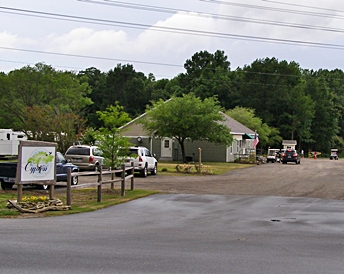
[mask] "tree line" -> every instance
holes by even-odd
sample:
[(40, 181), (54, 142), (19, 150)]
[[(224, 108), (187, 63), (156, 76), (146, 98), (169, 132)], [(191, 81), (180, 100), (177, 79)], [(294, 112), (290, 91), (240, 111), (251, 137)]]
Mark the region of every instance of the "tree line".
[(191, 93), (202, 100), (215, 96), (223, 111), (259, 134), (259, 147), (265, 149), (269, 147), (279, 148), (283, 139), (298, 141), (298, 149), (318, 151), (328, 153), (332, 147), (343, 149), (344, 123), (343, 119), (344, 101), (344, 73), (341, 69), (329, 70), (321, 69), (316, 71), (301, 68), (297, 62), (280, 61), (275, 58), (256, 59), (252, 64), (239, 68), (231, 69), (229, 60), (223, 51), (218, 50), (213, 53), (206, 51), (197, 52), (189, 59), (185, 61), (184, 67), (185, 71), (171, 79), (156, 79), (153, 74), (146, 75), (141, 72), (137, 72), (131, 64), (118, 64), (106, 73), (94, 67), (79, 72), (69, 71), (61, 71), (43, 63), (39, 63), (33, 66), (27, 66), (5, 73), (0, 73), (0, 128), (11, 128), (25, 131), (31, 139), (58, 142), (60, 151), (64, 151), (72, 143), (78, 140), (89, 129), (99, 129), (104, 127), (104, 119), (99, 119), (99, 112), (105, 111), (112, 106), (121, 106), (131, 119), (143, 114), (155, 102), (185, 95)]

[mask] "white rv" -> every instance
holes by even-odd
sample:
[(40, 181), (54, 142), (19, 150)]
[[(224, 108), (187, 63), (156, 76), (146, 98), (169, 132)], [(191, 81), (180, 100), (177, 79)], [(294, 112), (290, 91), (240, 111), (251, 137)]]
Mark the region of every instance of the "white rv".
[(18, 131), (14, 131), (11, 129), (0, 129), (0, 156), (13, 156), (18, 155), (18, 148), (20, 140), (27, 140), (27, 137), (24, 132)]

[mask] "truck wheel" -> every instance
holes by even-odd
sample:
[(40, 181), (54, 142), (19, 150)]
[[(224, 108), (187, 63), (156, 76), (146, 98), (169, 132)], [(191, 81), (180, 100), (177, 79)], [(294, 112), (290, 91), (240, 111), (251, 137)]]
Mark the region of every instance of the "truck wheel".
[(141, 171), (141, 176), (143, 177), (147, 177), (147, 167), (145, 166)]
[(151, 172), (151, 175), (156, 175), (157, 173), (157, 163)]

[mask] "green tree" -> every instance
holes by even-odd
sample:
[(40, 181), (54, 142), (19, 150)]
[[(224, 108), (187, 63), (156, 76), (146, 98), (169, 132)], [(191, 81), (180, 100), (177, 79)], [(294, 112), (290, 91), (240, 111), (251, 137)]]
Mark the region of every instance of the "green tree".
[(123, 137), (119, 131), (119, 127), (130, 121), (129, 115), (125, 112), (123, 107), (122, 107), (117, 102), (115, 106), (111, 105), (104, 111), (97, 111), (97, 115), (102, 122), (104, 126), (99, 129), (97, 136), (97, 140), (99, 141), (98, 146), (101, 151), (104, 158), (104, 164), (109, 167), (113, 169), (118, 167), (122, 164), (124, 155), (120, 153), (123, 152), (131, 145), (128, 138)]
[(315, 103), (314, 114), (314, 118), (312, 122), (311, 128), (311, 132), (314, 142), (312, 146), (313, 149), (319, 151), (326, 152), (330, 151), (333, 142), (333, 138), (337, 135), (339, 131), (338, 124), (338, 119), (341, 117), (337, 107), (336, 106), (334, 101), (335, 95), (329, 87), (324, 77), (316, 74), (318, 73), (311, 73), (307, 79), (307, 86), (306, 91), (311, 97)]
[[(291, 89), (298, 85), (301, 80), (301, 71), (299, 66), (296, 62), (279, 61), (275, 58), (266, 58), (264, 59), (258, 59), (249, 66), (243, 66), (245, 67), (237, 72), (241, 74), (241, 83), (238, 89), (240, 96), (238, 102), (241, 106), (255, 109), (256, 115), (261, 118), (264, 122), (273, 127), (280, 128), (282, 119), (281, 117), (283, 109), (288, 102), (288, 94)], [(284, 139), (284, 132), (280, 131)]]
[(92, 146), (96, 145), (97, 141), (97, 139), (98, 131), (91, 127), (89, 127), (81, 134), (80, 139), (82, 144), (92, 145)]
[(264, 147), (268, 146), (275, 147), (279, 147), (281, 144), (282, 138), (279, 134), (278, 129), (269, 126), (265, 123), (263, 123), (261, 118), (255, 116), (255, 110), (250, 108), (236, 107), (234, 109), (226, 111), (226, 114), (247, 127), (257, 132), (259, 136), (259, 146)]
[(167, 137), (176, 139), (181, 147), (182, 157), (184, 162), (186, 161), (185, 148), (184, 143), (187, 138), (193, 141), (206, 139), (210, 142), (217, 144), (224, 144), (229, 146), (232, 143), (233, 139), (229, 129), (222, 123), (225, 119), (221, 112), (221, 108), (216, 97), (207, 98), (202, 101), (199, 97), (197, 97), (192, 93), (185, 94), (181, 97), (174, 97), (167, 101), (160, 100), (147, 107), (147, 117), (141, 120), (144, 128), (150, 135), (160, 138)]
[(63, 153), (67, 150), (67, 149), (74, 141), (78, 139), (78, 132), (82, 132), (84, 127), (84, 120), (77, 115), (73, 113), (67, 113), (61, 112), (55, 109), (48, 105), (44, 106), (37, 106), (27, 107), (26, 110), (25, 129), (26, 128), (31, 130), (25, 130), (25, 132), (30, 138), (34, 140), (43, 141), (56, 142), (58, 146), (58, 150)]
[[(96, 111), (100, 111), (105, 110), (108, 105), (102, 105), (104, 104), (103, 100), (106, 95), (105, 90), (106, 92), (106, 80), (107, 74), (93, 67), (80, 71), (78, 75), (79, 79), (85, 80), (88, 84), (92, 90), (88, 96), (92, 100), (93, 104), (87, 105), (83, 110), (84, 117), (87, 122), (88, 127), (97, 129), (101, 126), (101, 122), (98, 118)], [(110, 101), (113, 102), (115, 101)]]
[(15, 128), (26, 131), (32, 131), (32, 129), (26, 127), (26, 113), (27, 107), (33, 107), (38, 106), (42, 108), (49, 106), (55, 111), (62, 113), (67, 113), (80, 115), (83, 108), (93, 102), (87, 96), (90, 91), (88, 84), (77, 78), (74, 73), (66, 71), (57, 71), (50, 66), (40, 63), (32, 67), (28, 66), (9, 72), (8, 75), (1, 77), (2, 84), (0, 86), (0, 108), (2, 111), (2, 119), (12, 122), (7, 124), (6, 127)]
[(315, 104), (310, 95), (305, 94), (306, 87), (306, 83), (303, 79), (299, 84), (294, 87), (290, 88), (290, 89), (287, 95), (287, 100), (282, 109), (280, 118), (283, 123), (281, 124), (280, 128), (284, 136), (288, 139), (295, 140), (299, 140), (299, 149), (302, 142), (309, 142), (311, 139), (311, 126), (313, 121)]
[(217, 96), (218, 100), (222, 107), (227, 108), (230, 103), (230, 98), (233, 92), (232, 79), (232, 75), (230, 71), (230, 63), (227, 57), (224, 53), (224, 51), (218, 50), (212, 54), (207, 51), (201, 51), (194, 54), (190, 59), (186, 60), (184, 67), (187, 73), (179, 75), (178, 80), (183, 93), (187, 93), (191, 92), (202, 99)]
[(148, 104), (151, 99), (150, 89), (148, 83), (154, 79), (152, 77), (147, 79), (143, 73), (135, 71), (132, 65), (124, 65), (118, 64), (115, 68), (109, 71), (106, 76), (106, 85), (104, 91), (103, 90), (102, 104), (99, 108), (99, 110), (103, 110), (109, 106), (113, 102), (118, 102), (131, 117), (134, 117), (143, 113), (145, 109), (146, 104)]

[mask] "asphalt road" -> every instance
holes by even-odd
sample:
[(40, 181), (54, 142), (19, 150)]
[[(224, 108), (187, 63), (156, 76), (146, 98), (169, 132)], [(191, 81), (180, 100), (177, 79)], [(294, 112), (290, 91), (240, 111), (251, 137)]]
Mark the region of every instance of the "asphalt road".
[[(193, 194), (179, 193), (181, 189), (178, 185), (183, 179), (175, 177), (176, 187), (171, 187), (172, 182), (165, 182), (170, 193), (154, 195), (94, 212), (60, 217), (19, 219), (0, 219), (0, 233), (1, 273), (37, 274), (44, 273), (187, 273), (256, 273), (261, 274), (278, 273), (343, 273), (344, 265), (344, 201), (340, 200), (302, 197), (290, 197), (263, 195), (257, 195), (258, 191), (252, 189), (249, 194)], [(201, 184), (209, 187), (217, 181), (208, 178), (227, 177), (227, 183), (221, 182), (219, 189), (226, 189), (228, 193), (240, 188), (236, 184), (245, 184), (246, 189), (250, 186), (262, 187), (263, 182), (271, 182), (270, 193), (277, 193), (280, 186), (292, 188), (290, 193), (304, 192), (300, 181), (313, 182), (315, 166), (320, 177), (314, 181), (313, 188), (322, 182), (333, 182), (332, 188), (342, 180), (341, 161), (324, 161), (315, 162), (305, 161), (299, 165), (283, 165), (271, 164), (235, 171), (236, 175), (210, 176), (204, 177), (205, 183), (192, 176), (183, 184), (190, 184), (189, 192), (195, 191)], [(166, 176), (151, 176), (137, 180), (137, 187), (141, 184), (159, 184), (159, 179)], [(280, 181), (280, 176), (292, 177), (303, 169), (298, 180)], [(248, 182), (243, 177), (250, 172), (258, 174)], [(311, 193), (318, 193), (320, 189), (312, 189)], [(328, 174), (331, 170), (331, 178), (326, 179)]]

